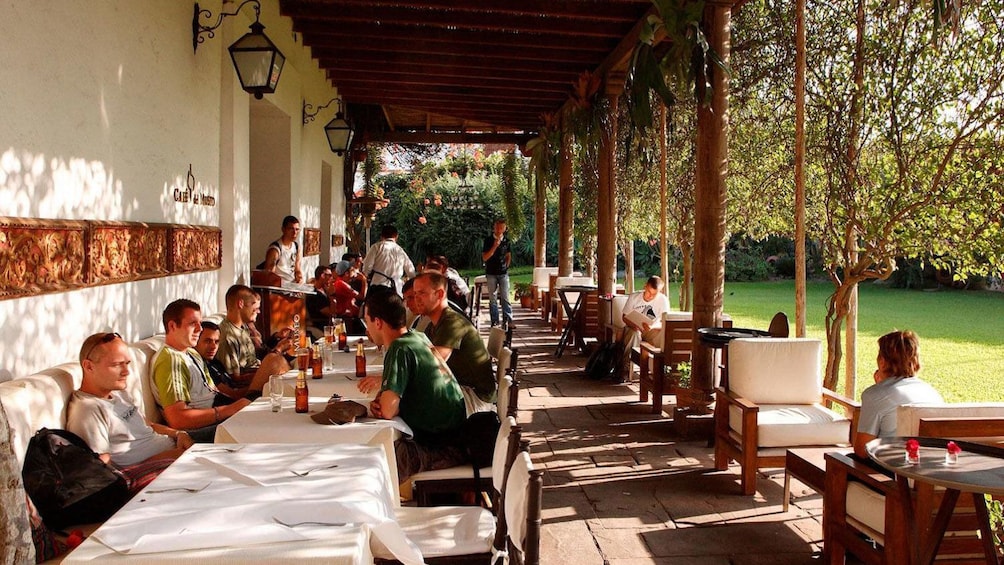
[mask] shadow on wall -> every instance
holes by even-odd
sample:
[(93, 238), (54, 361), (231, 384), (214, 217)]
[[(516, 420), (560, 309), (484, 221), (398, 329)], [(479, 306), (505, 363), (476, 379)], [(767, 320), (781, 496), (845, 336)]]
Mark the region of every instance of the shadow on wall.
[[(81, 342), (90, 334), (101, 331), (117, 331), (128, 341), (135, 341), (161, 331), (161, 313), (166, 304), (177, 298), (185, 297), (198, 302), (207, 314), (220, 311), (217, 289), (220, 284), (217, 272), (210, 271), (98, 287), (26, 298), (0, 301), (0, 380), (23, 376), (54, 365), (76, 359)], [(141, 204), (152, 199), (135, 197), (144, 187), (131, 187), (127, 195), (123, 184), (104, 163), (80, 158), (49, 157), (11, 148), (0, 154), (0, 216), (70, 219), (103, 219), (115, 221), (140, 221), (219, 225), (219, 199), (214, 188), (194, 182), (194, 193), (211, 195), (218, 205), (209, 206), (175, 201), (174, 187), (187, 188), (187, 170), (160, 184), (164, 187), (159, 210)], [(248, 229), (247, 196), (238, 200), (235, 223), (241, 229)], [(4, 263), (0, 247), (0, 274)]]

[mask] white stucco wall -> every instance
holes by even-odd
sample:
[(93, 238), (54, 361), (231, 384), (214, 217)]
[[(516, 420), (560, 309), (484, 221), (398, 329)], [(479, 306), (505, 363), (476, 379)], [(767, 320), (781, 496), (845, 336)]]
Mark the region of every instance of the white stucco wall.
[[(113, 285), (15, 300), (0, 300), (0, 378), (25, 374), (74, 358), (84, 337), (96, 331), (115, 330), (132, 340), (158, 332), (162, 307), (178, 296), (197, 300), (209, 312), (223, 309), (222, 294), (233, 281), (247, 281), (250, 266), (261, 253), (252, 248), (250, 234), (250, 96), (241, 90), (225, 48), (245, 32), (254, 15), (249, 5), (193, 53), (191, 33), (192, 2), (173, 0), (91, 0), (81, 3), (59, 0), (0, 0), (0, 110), (0, 216), (161, 222), (220, 226), (224, 235), (224, 262), (219, 271)], [(305, 132), (300, 119), (303, 97), (330, 99), (335, 93), (302, 46), (295, 44), (290, 22), (279, 17), (276, 0), (263, 0), (262, 22), (267, 33), (288, 58), (276, 94), (264, 100), (288, 117), (286, 148), (289, 184), (284, 199), (289, 213), (300, 214), (305, 227), (320, 227), (321, 161), (331, 164), (339, 195), (341, 160), (329, 151), (322, 133)], [(217, 197), (216, 207), (175, 203), (172, 190), (184, 185), (190, 164), (199, 190)], [(199, 3), (217, 15), (222, 3), (211, 0)]]

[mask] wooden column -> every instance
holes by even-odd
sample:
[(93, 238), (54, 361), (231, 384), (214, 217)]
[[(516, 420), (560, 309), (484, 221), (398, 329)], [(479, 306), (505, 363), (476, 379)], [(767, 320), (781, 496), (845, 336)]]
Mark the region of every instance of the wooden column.
[(540, 177), (529, 172), (527, 176), (528, 183), (535, 182), (535, 185), (527, 185), (530, 186), (535, 186), (535, 214), (534, 237), (534, 267), (546, 267), (547, 230), (546, 232), (547, 217), (546, 185)]
[(659, 108), (660, 161), (660, 275), (665, 283), (663, 293), (668, 296), (669, 290), (669, 270), (668, 251), (670, 243), (668, 235), (668, 189), (667, 168), (668, 164), (667, 153), (667, 120), (668, 108), (660, 101)]
[(558, 272), (559, 276), (569, 276), (573, 272), (574, 256), (574, 195), (572, 189), (571, 135), (562, 127), (559, 157), (560, 161), (559, 168), (559, 243)]
[(795, 14), (796, 46), (795, 87), (795, 160), (794, 164), (795, 180), (795, 261), (796, 268), (795, 283), (795, 337), (805, 337), (806, 329), (806, 254), (805, 239), (806, 235), (805, 224), (806, 219), (805, 178), (804, 166), (805, 156), (805, 135), (804, 130), (805, 108), (805, 78), (806, 64), (805, 41), (805, 0), (796, 0)]
[[(597, 224), (597, 282), (600, 295), (614, 293), (616, 281), (616, 171), (617, 167), (616, 150), (618, 99), (624, 88), (625, 76), (623, 72), (611, 72), (606, 76), (605, 85), (609, 129), (604, 128), (601, 133), (598, 161)], [(608, 322), (601, 319), (600, 324)]]
[[(728, 104), (729, 86), (727, 74), (712, 63), (704, 71), (708, 73), (713, 90), (710, 104), (698, 104), (695, 203), (694, 328), (720, 326), (723, 302), (726, 219), (726, 181), (728, 169)], [(712, 398), (715, 365), (712, 350), (703, 346), (695, 335), (692, 366), (692, 393), (681, 402), (685, 411), (692, 414), (708, 414)], [(729, 61), (731, 3), (710, 2), (705, 6), (703, 26), (710, 45), (725, 62)], [(704, 77), (698, 77), (698, 84), (702, 84)]]

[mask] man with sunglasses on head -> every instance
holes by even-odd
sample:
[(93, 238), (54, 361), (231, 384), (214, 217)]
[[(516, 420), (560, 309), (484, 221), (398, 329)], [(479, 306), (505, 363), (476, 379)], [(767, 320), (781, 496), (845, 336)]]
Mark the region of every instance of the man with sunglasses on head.
[[(165, 467), (193, 443), (192, 439), (185, 431), (148, 422), (126, 390), (131, 360), (126, 344), (117, 333), (98, 333), (87, 338), (82, 345), (79, 356), (83, 377), (80, 388), (71, 395), (67, 410), (67, 429), (81, 437), (103, 462), (119, 467), (131, 479)], [(163, 464), (154, 463), (163, 460)]]
[(154, 385), (154, 397), (161, 409), (168, 424), (175, 428), (187, 430), (196, 442), (213, 443), (217, 425), (251, 402), (246, 398), (232, 400), (219, 393), (209, 375), (209, 371), (203, 359), (195, 348), (202, 330), (200, 305), (190, 300), (180, 299), (172, 302), (164, 310), (162, 319), (166, 333), (164, 346), (155, 356), (152, 364), (151, 379)]

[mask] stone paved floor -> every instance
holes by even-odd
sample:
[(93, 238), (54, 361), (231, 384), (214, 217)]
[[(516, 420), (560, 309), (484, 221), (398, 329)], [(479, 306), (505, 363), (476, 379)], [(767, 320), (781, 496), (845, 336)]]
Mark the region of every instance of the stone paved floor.
[(705, 440), (681, 440), (674, 431), (671, 419), (674, 398), (669, 396), (667, 411), (658, 417), (638, 401), (638, 385), (591, 381), (584, 378), (585, 356), (569, 349), (560, 360), (553, 356), (558, 337), (545, 326), (537, 313), (517, 307), (513, 346), (520, 349), (519, 366), (521, 381), (519, 416), (535, 464), (546, 469), (543, 502), (542, 562), (548, 564), (571, 563), (578, 565), (666, 564), (683, 565), (726, 564), (789, 564), (818, 563), (821, 546), (821, 498), (798, 481), (792, 481), (793, 504), (782, 513), (783, 471), (762, 470), (754, 497), (740, 496), (737, 465), (724, 472), (714, 471), (713, 452)]

